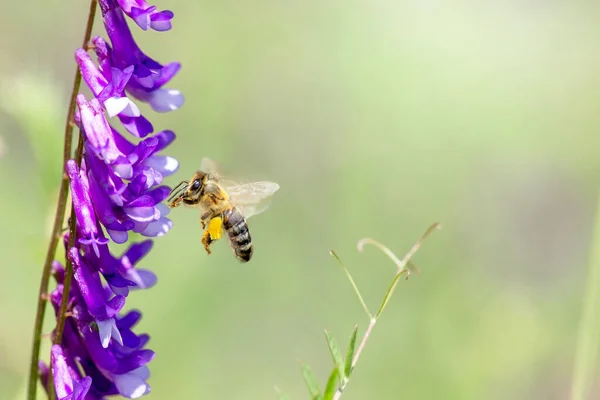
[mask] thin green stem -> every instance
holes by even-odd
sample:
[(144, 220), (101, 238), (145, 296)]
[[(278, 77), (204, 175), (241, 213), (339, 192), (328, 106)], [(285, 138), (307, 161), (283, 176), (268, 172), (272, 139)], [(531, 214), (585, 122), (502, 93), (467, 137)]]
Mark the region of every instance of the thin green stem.
[[(56, 249), (61, 236), (62, 224), (65, 213), (69, 188), (68, 176), (63, 170), (53, 226), (43, 268), (38, 295), (38, 300), (33, 332), (32, 347), (32, 353), (30, 361), (30, 369), (27, 400), (36, 400), (39, 354), (41, 343), (42, 331), (48, 293), (49, 280), (52, 268), (52, 263), (55, 257)], [(72, 91), (67, 114), (64, 135), (63, 162), (63, 167), (71, 156), (73, 136), (73, 123), (76, 107), (76, 99), (81, 83), (81, 74), (77, 67), (74, 78)], [(90, 40), (94, 20), (96, 11), (97, 0), (91, 0), (89, 12), (83, 42), (84, 48)]]
[(583, 299), (583, 308), (579, 328), (571, 392), (571, 400), (582, 400), (588, 398), (593, 380), (596, 375), (596, 367), (598, 355), (600, 328), (600, 318), (597, 316), (600, 309), (600, 194), (599, 192), (597, 202), (595, 227), (591, 245), (591, 251), (586, 282), (586, 287)]
[(346, 275), (352, 286), (359, 300), (369, 319), (374, 319), (366, 304), (357, 286), (350, 273), (344, 265), (338, 255), (332, 250), (330, 250), (330, 255), (334, 256), (340, 265)]

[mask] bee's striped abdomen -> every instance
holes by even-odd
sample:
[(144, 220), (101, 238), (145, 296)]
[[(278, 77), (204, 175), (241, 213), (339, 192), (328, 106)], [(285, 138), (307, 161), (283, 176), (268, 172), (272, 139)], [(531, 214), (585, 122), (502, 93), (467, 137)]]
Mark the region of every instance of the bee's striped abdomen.
[(223, 212), (223, 228), (228, 234), (231, 245), (237, 258), (243, 262), (248, 262), (252, 256), (253, 248), (250, 234), (247, 223), (243, 215), (239, 209), (234, 207)]

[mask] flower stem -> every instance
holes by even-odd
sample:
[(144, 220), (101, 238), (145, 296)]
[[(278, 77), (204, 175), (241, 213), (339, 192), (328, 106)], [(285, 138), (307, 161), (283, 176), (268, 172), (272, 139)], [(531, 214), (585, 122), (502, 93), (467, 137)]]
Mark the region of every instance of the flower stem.
[[(30, 363), (30, 372), (28, 386), (28, 400), (35, 400), (37, 387), (39, 354), (41, 343), (41, 337), (44, 317), (48, 295), (48, 288), (52, 265), (61, 233), (66, 207), (69, 188), (69, 183), (67, 174), (63, 171), (59, 192), (53, 227), (44, 264), (43, 269), (38, 296), (38, 301), (33, 333), (32, 352)], [(78, 67), (75, 73), (66, 121), (64, 136), (63, 167), (71, 156), (72, 141), (73, 135), (73, 122), (76, 109), (76, 99), (81, 83), (81, 74)], [(95, 17), (97, 0), (91, 0), (83, 43), (84, 48), (90, 40), (93, 24)]]

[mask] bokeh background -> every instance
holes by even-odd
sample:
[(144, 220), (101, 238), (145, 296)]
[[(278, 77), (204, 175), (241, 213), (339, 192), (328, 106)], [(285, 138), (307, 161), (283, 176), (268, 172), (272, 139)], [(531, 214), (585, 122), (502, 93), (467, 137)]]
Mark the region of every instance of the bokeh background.
[[(372, 310), (376, 309), (395, 271), (391, 262), (374, 247), (358, 254), (355, 243), (362, 237), (376, 238), (401, 256), (433, 221), (444, 224), (413, 259), (422, 273), (401, 284), (371, 337), (343, 399), (565, 399), (569, 393), (600, 171), (600, 69), (598, 4), (567, 1), (384, 1), (374, 0), (245, 1), (157, 1), (157, 5), (175, 11), (174, 30), (164, 33), (132, 31), (145, 52), (161, 62), (182, 61), (183, 69), (170, 86), (182, 89), (187, 101), (179, 111), (161, 115), (147, 113), (158, 129), (173, 129), (179, 136), (167, 153), (180, 159), (180, 168), (169, 184), (188, 178), (205, 155), (217, 160), (232, 177), (273, 180), (282, 185), (269, 212), (249, 220), (256, 248), (253, 262), (240, 266), (224, 242), (218, 243), (209, 258), (201, 248), (198, 212), (184, 208), (172, 211), (173, 231), (155, 241), (154, 251), (141, 263), (159, 274), (156, 288), (131, 295), (126, 306), (139, 308), (145, 314), (138, 331), (151, 333), (150, 347), (158, 353), (151, 365), (152, 399), (275, 399), (275, 385), (294, 399), (308, 398), (300, 372), (301, 363), (308, 362), (323, 385), (332, 365), (322, 331), (327, 327), (344, 346), (355, 322), (363, 333), (368, 322), (347, 281), (327, 250), (335, 249), (354, 276)], [(86, 1), (6, 2), (0, 15), (0, 77), (0, 207), (2, 211), (0, 289), (0, 399), (24, 399), (37, 290), (55, 203), (61, 157), (63, 122), (74, 69), (73, 50), (80, 45), (88, 6)], [(48, 317), (45, 332), (51, 331), (54, 322)]]

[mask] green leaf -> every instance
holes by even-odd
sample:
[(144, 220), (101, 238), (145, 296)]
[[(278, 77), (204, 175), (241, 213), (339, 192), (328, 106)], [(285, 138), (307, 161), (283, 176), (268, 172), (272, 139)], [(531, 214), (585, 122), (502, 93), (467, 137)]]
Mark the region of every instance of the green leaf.
[(327, 383), (323, 397), (323, 400), (331, 400), (335, 394), (337, 389), (337, 383), (340, 377), (340, 373), (338, 368), (334, 368), (331, 373), (327, 382)]
[(325, 333), (327, 341), (331, 356), (332, 356), (335, 367), (339, 370), (340, 379), (344, 377), (344, 361), (338, 344), (336, 340), (332, 334), (325, 330)]
[(319, 388), (318, 384), (310, 368), (307, 364), (302, 364), (302, 371), (303, 377), (309, 392), (311, 399), (316, 400), (321, 398), (321, 392)]
[(397, 274), (390, 285), (388, 289), (380, 307), (375, 316), (376, 320), (381, 314), (389, 301), (400, 278), (405, 272), (406, 274), (406, 270), (402, 270), (401, 272), (397, 273)]
[(346, 354), (345, 367), (343, 376), (349, 377), (352, 371), (352, 365), (357, 337), (358, 325), (355, 325), (352, 332)]

